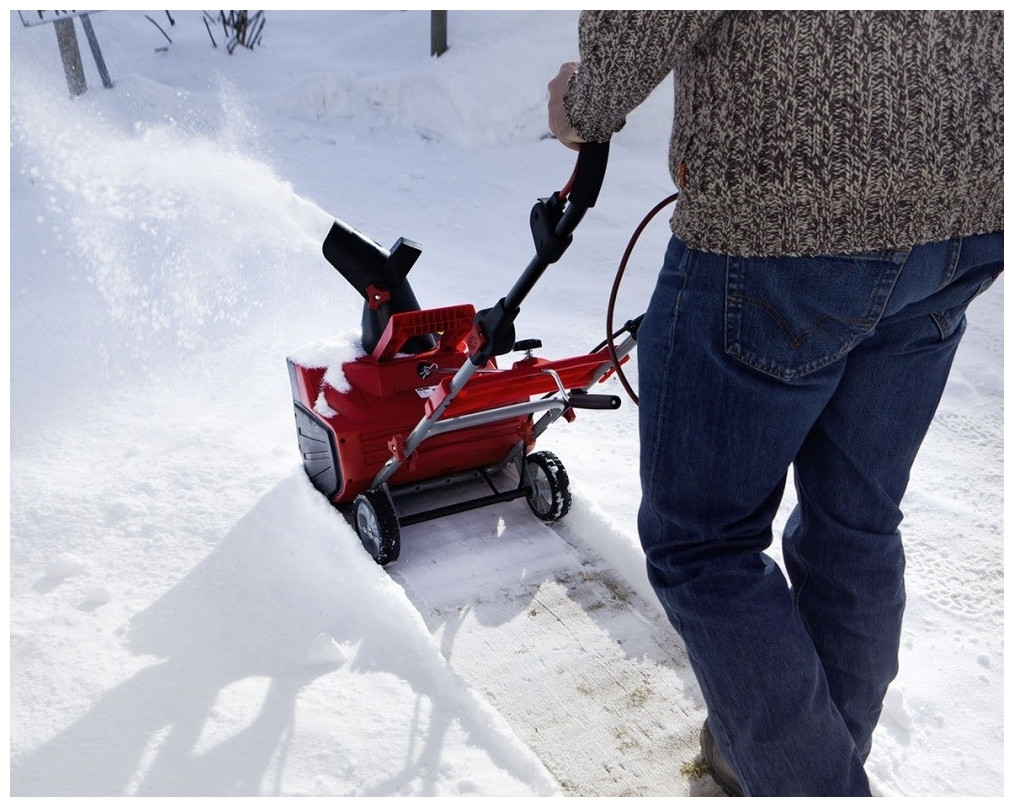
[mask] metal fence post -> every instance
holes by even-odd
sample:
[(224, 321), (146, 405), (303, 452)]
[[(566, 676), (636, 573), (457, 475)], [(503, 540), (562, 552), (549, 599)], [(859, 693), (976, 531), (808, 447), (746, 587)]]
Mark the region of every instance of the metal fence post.
[(448, 50), (447, 41), (447, 11), (431, 11), (431, 56), (439, 56)]
[(88, 14), (81, 14), (80, 19), (101, 79), (104, 87), (109, 89), (113, 86), (108, 73), (95, 32)]

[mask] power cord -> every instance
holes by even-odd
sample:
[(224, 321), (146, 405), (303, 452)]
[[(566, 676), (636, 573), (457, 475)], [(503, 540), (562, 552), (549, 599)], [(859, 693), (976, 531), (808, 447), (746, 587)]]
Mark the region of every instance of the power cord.
[[(663, 209), (675, 201), (678, 197), (678, 190), (658, 203), (644, 218), (632, 234), (618, 267), (608, 301), (606, 320), (606, 343), (618, 379), (635, 405), (638, 405), (638, 397), (622, 370), (620, 360), (617, 354), (614, 339), (617, 334), (623, 332), (631, 323), (618, 331), (614, 331), (613, 320), (615, 305), (622, 278), (636, 242), (643, 231), (654, 217)], [(640, 321), (639, 317), (636, 322)]]

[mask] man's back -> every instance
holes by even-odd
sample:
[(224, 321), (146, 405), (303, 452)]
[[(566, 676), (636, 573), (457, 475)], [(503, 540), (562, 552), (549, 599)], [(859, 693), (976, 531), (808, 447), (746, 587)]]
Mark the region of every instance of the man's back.
[(688, 246), (734, 254), (814, 254), (896, 247), (1003, 228), (1003, 12), (646, 12), (645, 27), (653, 30), (633, 40), (609, 13), (586, 12), (581, 19), (582, 40), (598, 43), (591, 53), (582, 53), (582, 70), (568, 94), (568, 107), (582, 132), (582, 122), (592, 130), (596, 120), (614, 126), (620, 112), (614, 99), (641, 97), (643, 87), (602, 95), (599, 82), (603, 70), (585, 56), (615, 65), (633, 59), (641, 64), (630, 81), (651, 81), (667, 69), (675, 70), (674, 130), (670, 157), (673, 177), (683, 191), (673, 220), (674, 231)]

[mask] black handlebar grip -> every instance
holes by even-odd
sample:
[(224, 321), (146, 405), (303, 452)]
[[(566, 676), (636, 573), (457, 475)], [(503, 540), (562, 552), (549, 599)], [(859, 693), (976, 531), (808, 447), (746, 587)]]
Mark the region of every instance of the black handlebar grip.
[(605, 394), (592, 394), (576, 391), (572, 391), (568, 398), (571, 407), (577, 409), (604, 410), (614, 410), (619, 408), (621, 404), (621, 399), (617, 396)]
[(573, 185), (567, 199), (571, 204), (584, 208), (590, 208), (594, 206), (603, 182), (608, 161), (609, 141), (600, 143), (590, 142), (582, 144), (578, 157)]

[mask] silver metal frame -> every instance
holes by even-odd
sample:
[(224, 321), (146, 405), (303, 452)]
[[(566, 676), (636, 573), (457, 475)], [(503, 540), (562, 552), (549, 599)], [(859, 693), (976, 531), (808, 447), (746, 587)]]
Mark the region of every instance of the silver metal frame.
[[(517, 416), (546, 412), (534, 425), (534, 434), (537, 438), (571, 406), (570, 397), (557, 373), (552, 369), (543, 371), (554, 378), (558, 391), (546, 397), (524, 403), (509, 405), (441, 420), (442, 415), (479, 368), (468, 361), (457, 370), (452, 380), (448, 393), (436, 408), (419, 422), (405, 441), (402, 460), (394, 457), (388, 460), (372, 481), (370, 488), (374, 489), (386, 483), (427, 438), (476, 426), (484, 425)], [(636, 344), (635, 338), (628, 335), (616, 348), (617, 358), (621, 359), (632, 352)], [(582, 392), (601, 380), (612, 367), (612, 362), (606, 361), (595, 372), (590, 383)]]

